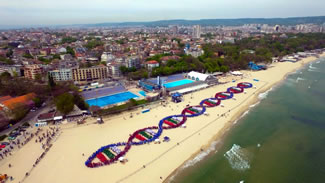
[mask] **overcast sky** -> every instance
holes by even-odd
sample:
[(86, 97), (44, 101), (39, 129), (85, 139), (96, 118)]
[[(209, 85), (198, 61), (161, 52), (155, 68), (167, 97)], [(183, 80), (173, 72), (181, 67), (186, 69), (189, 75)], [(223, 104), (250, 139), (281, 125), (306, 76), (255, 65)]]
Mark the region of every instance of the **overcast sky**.
[(178, 19), (235, 18), (260, 18), (283, 17), (312, 16), (318, 16), (325, 15), (325, 0), (185, 0), (92, 0), (0, 0), (0, 25), (46, 25), (91, 23), (114, 22), (137, 21), (150, 21), (155, 20)]

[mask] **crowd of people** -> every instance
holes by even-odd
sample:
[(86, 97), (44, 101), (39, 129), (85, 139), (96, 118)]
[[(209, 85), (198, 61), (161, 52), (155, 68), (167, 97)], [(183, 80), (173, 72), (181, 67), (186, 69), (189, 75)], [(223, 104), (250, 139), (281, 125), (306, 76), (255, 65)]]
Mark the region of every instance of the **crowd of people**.
[(8, 156), (12, 155), (11, 153), (17, 148), (19, 149), (24, 145), (28, 143), (35, 135), (34, 133), (31, 133), (27, 131), (23, 131), (22, 133), (23, 134), (19, 136), (14, 140), (10, 140), (4, 149), (3, 148), (1, 152), (0, 150), (0, 156), (1, 160)]
[[(10, 153), (16, 148), (14, 147), (20, 148), (27, 143), (34, 137), (36, 138), (34, 143), (41, 143), (41, 146), (44, 151), (36, 160), (31, 170), (27, 172), (26, 171), (25, 177), (29, 176), (29, 175), (31, 171), (40, 161), (46, 154), (50, 149), (52, 147), (52, 143), (55, 138), (59, 133), (61, 128), (57, 127), (48, 127), (50, 128), (45, 131), (47, 132), (42, 132), (45, 130), (41, 128), (39, 128), (34, 132), (30, 132), (26, 131), (18, 138), (14, 140), (10, 141), (9, 145), (5, 148), (8, 148), (0, 152), (0, 158), (3, 159), (8, 156), (12, 154)], [(8, 165), (9, 169), (13, 166), (10, 162)], [(10, 180), (14, 180), (12, 176), (9, 176)]]
[(57, 127), (49, 127), (49, 129), (45, 132), (41, 134), (39, 135), (41, 136), (37, 136), (37, 140), (36, 138), (35, 143), (41, 143), (42, 145), (42, 149), (44, 149), (48, 148), (51, 144), (52, 139), (54, 138), (59, 131), (59, 128)]

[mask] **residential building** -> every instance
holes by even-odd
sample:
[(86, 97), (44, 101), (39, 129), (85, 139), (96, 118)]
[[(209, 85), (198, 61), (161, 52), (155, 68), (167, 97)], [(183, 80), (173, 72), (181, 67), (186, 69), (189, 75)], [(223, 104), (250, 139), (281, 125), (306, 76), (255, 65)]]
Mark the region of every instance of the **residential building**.
[(153, 60), (149, 61), (147, 61), (146, 64), (147, 69), (150, 71), (152, 71), (153, 68), (159, 67), (159, 63), (157, 61)]
[(115, 58), (115, 57), (112, 53), (108, 52), (103, 52), (103, 54), (101, 56), (101, 61), (104, 62), (108, 62), (106, 63), (112, 62)]
[(61, 69), (49, 71), (49, 75), (53, 78), (54, 81), (71, 81), (73, 79), (72, 76), (72, 70), (70, 69), (65, 69), (63, 68)]
[(97, 67), (83, 68), (76, 68), (72, 69), (72, 79), (77, 82), (81, 83), (85, 83), (95, 81), (102, 80), (108, 78), (108, 70), (106, 66), (95, 66)]
[(6, 65), (4, 66), (0, 66), (0, 74), (4, 72), (6, 72), (10, 73), (11, 76), (17, 76), (19, 77), (23, 75), (22, 65)]
[(197, 58), (198, 57), (204, 54), (204, 51), (200, 49), (192, 49), (188, 50), (185, 50), (185, 54), (188, 55), (190, 55)]
[(24, 71), (24, 76), (25, 78), (34, 80), (35, 79), (42, 74), (42, 69), (39, 65), (33, 64), (34, 65), (29, 65), (25, 66)]
[(141, 67), (140, 61), (139, 57), (133, 56), (132, 57), (128, 57), (126, 60), (126, 67), (130, 68), (132, 67), (137, 68), (137, 69)]
[(120, 70), (121, 64), (122, 63), (115, 62), (111, 62), (113, 63), (109, 63), (108, 66), (108, 71), (111, 76), (115, 78), (118, 77), (120, 77), (122, 74)]

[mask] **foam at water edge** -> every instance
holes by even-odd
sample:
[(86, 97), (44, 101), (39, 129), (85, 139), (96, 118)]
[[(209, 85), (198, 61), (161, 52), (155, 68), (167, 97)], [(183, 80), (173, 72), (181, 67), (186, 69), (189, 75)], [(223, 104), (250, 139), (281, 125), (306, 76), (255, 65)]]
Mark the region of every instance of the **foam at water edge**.
[(173, 180), (174, 178), (178, 173), (180, 171), (184, 169), (194, 165), (205, 158), (205, 157), (210, 154), (209, 153), (216, 150), (216, 145), (220, 142), (218, 139), (217, 141), (213, 141), (210, 145), (209, 148), (204, 151), (203, 151), (194, 157), (194, 158), (187, 161), (185, 163), (178, 171), (177, 169), (177, 172), (169, 178), (169, 182)]
[(313, 65), (311, 63), (309, 66), (310, 69), (319, 69), (317, 67), (313, 67)]
[(264, 93), (260, 93), (258, 96), (259, 99), (261, 100), (266, 98), (269, 92), (273, 90), (273, 87), (271, 88), (265, 92)]
[(304, 81), (306, 79), (298, 77), (296, 80), (296, 84), (297, 83), (300, 81)]
[(182, 167), (182, 169), (185, 168), (192, 166), (203, 159), (205, 157), (212, 151), (214, 151), (216, 149), (216, 145), (220, 142), (219, 141), (215, 141), (211, 143), (210, 147), (206, 150), (200, 153), (192, 159), (186, 162)]
[(257, 102), (256, 103), (249, 106), (249, 110), (248, 108), (247, 111), (246, 111), (238, 118), (236, 118), (238, 119), (233, 122), (233, 124), (235, 124), (242, 118), (249, 113), (251, 108), (253, 108), (259, 104), (261, 102), (259, 101)]
[(243, 171), (249, 169), (250, 167), (248, 154), (249, 153), (244, 150), (238, 145), (237, 144), (233, 144), (232, 148), (224, 154), (224, 156), (229, 162), (229, 163), (233, 169)]

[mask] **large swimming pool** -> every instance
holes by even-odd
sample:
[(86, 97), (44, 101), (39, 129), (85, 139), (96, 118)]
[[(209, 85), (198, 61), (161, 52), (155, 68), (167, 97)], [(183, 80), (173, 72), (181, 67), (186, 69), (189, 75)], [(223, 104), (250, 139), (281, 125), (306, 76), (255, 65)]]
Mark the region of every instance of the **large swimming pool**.
[(194, 81), (187, 79), (182, 79), (184, 80), (180, 80), (164, 84), (163, 84), (166, 88), (170, 88), (178, 86), (187, 84), (191, 83), (195, 82)]
[(134, 98), (134, 99), (139, 97), (131, 92), (127, 91), (129, 92), (118, 93), (113, 95), (101, 97), (100, 98), (87, 100), (86, 101), (89, 105), (90, 106), (96, 106), (103, 107), (109, 105), (118, 103), (126, 101), (132, 98)]

